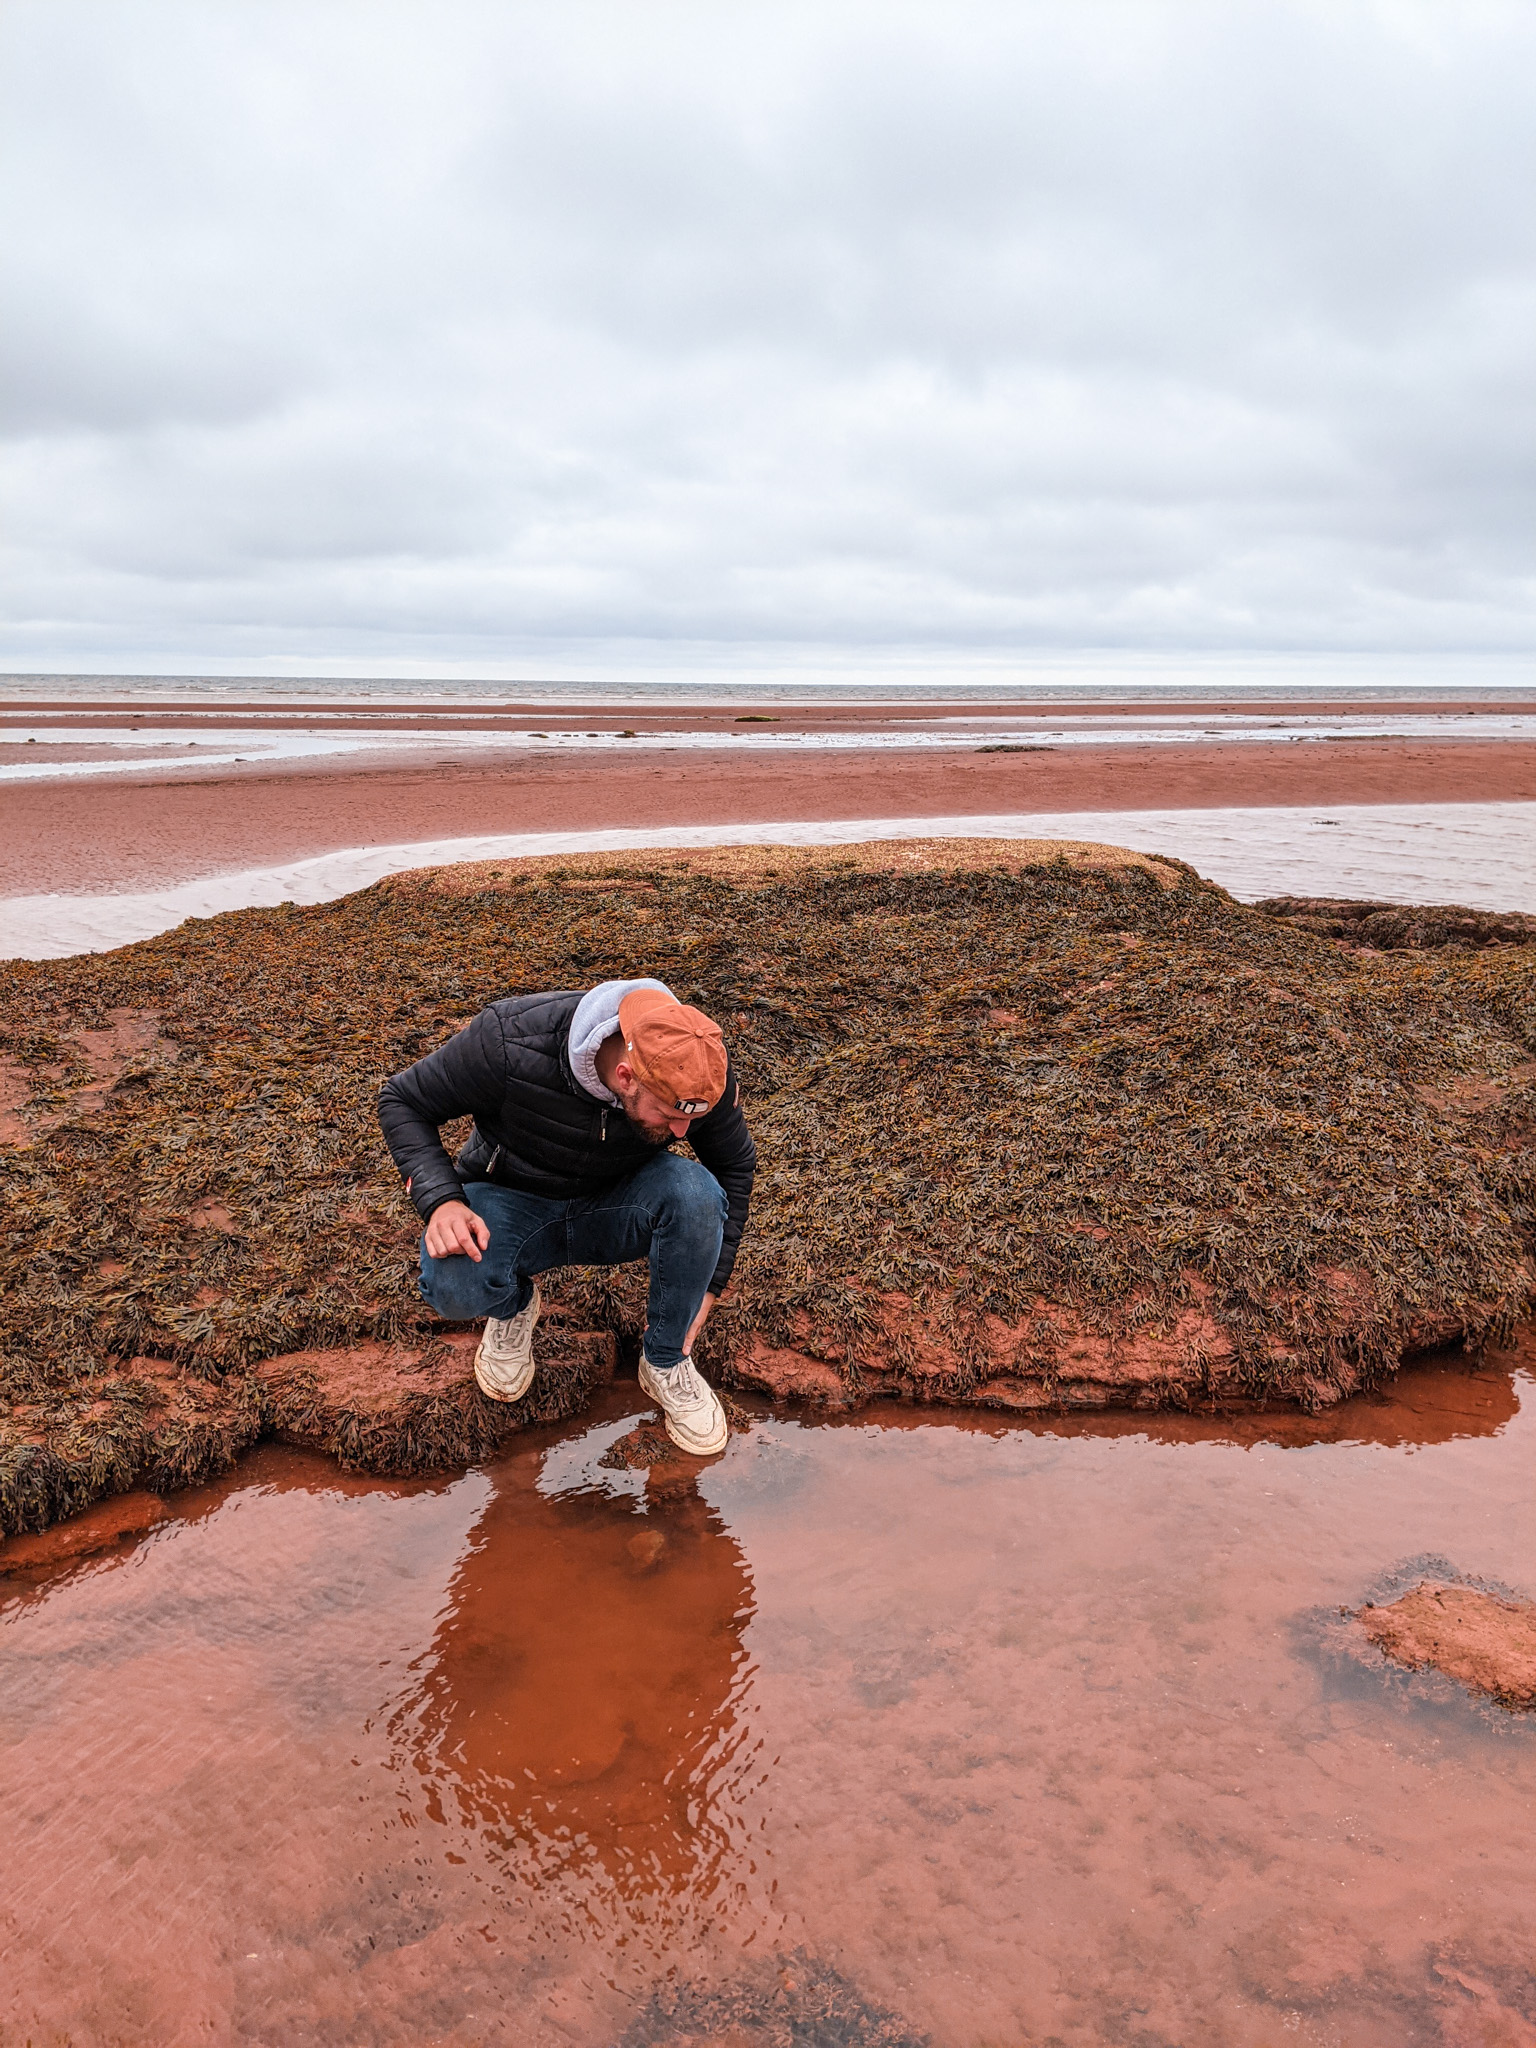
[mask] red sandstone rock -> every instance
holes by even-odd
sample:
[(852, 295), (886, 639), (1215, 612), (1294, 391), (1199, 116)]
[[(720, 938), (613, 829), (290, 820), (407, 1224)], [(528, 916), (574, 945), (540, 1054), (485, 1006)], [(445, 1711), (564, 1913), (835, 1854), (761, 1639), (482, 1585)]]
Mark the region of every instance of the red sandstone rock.
[(0, 1544), (0, 1575), (47, 1569), (109, 1551), (125, 1541), (143, 1535), (168, 1518), (169, 1511), (157, 1494), (140, 1491), (98, 1502), (73, 1519), (39, 1535), (16, 1536)]
[[(940, 1306), (926, 1309), (904, 1294), (862, 1292), (867, 1312), (856, 1339), (846, 1344), (815, 1329), (805, 1316), (792, 1319), (793, 1345), (771, 1345), (758, 1333), (726, 1359), (721, 1377), (780, 1399), (844, 1408), (881, 1393), (934, 1402), (1015, 1409), (1187, 1406), (1197, 1400), (1239, 1401), (1252, 1396), (1228, 1334), (1202, 1303), (1212, 1292), (1206, 1283), (1190, 1275), (1195, 1301), (1170, 1324), (1115, 1334), (1095, 1327), (1074, 1307), (1039, 1299), (1028, 1319), (1013, 1325), (990, 1313), (961, 1326)], [(1345, 1356), (1328, 1377), (1302, 1366), (1276, 1337), (1269, 1348), (1275, 1371), (1268, 1397), (1293, 1400), (1315, 1412), (1361, 1389), (1362, 1375)], [(1355, 1275), (1333, 1271), (1320, 1276), (1337, 1315), (1367, 1323), (1375, 1307), (1369, 1291)], [(1423, 1322), (1406, 1333), (1405, 1353), (1453, 1340), (1461, 1331), (1452, 1319), (1442, 1325)]]
[(1433, 1969), (1444, 1989), (1439, 2000), (1443, 2048), (1536, 2048), (1536, 2025), (1506, 2003), (1492, 1986), (1468, 1971), (1440, 1962)]
[(323, 1450), (347, 1466), (382, 1473), (420, 1473), (469, 1463), (492, 1452), (507, 1436), (531, 1424), (555, 1420), (578, 1409), (596, 1385), (613, 1380), (617, 1359), (617, 1340), (608, 1333), (556, 1329), (545, 1330), (538, 1347), (539, 1370), (528, 1396), (514, 1405), (496, 1402), (481, 1394), (472, 1374), (478, 1332), (454, 1333), (419, 1350), (373, 1342), (330, 1350), (309, 1350), (270, 1358), (251, 1367), (251, 1379), (260, 1388), (270, 1431), (284, 1441)]
[(1536, 1708), (1536, 1603), (1511, 1600), (1469, 1586), (1440, 1584), (1424, 1581), (1389, 1604), (1363, 1607), (1355, 1616), (1369, 1640), (1394, 1661), (1414, 1671), (1430, 1667), (1509, 1708)]
[(539, 1336), (539, 1372), (527, 1399), (511, 1406), (486, 1399), (472, 1377), (477, 1332), (455, 1332), (417, 1349), (375, 1342), (273, 1356), (240, 1371), (203, 1372), (163, 1357), (133, 1356), (74, 1414), (69, 1437), (61, 1442), (46, 1413), (23, 1404), (12, 1411), (13, 1441), (34, 1456), (71, 1468), (82, 1494), (93, 1483), (92, 1470), (108, 1460), (120, 1484), (162, 1491), (197, 1483), (227, 1471), (242, 1452), (267, 1435), (332, 1455), (345, 1467), (394, 1476), (460, 1469), (490, 1454), (518, 1430), (575, 1413), (597, 1385), (613, 1380), (618, 1356), (617, 1339), (608, 1332), (571, 1329), (556, 1321)]

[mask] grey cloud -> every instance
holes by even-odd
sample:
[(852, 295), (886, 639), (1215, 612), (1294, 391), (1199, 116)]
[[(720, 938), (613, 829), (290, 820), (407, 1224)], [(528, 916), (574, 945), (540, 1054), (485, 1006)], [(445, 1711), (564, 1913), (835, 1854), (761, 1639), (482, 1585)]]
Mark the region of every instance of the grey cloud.
[(1003, 652), (1049, 646), (1490, 648), (1529, 646), (1533, 339), (1533, 17), (1525, 8), (1380, 5), (619, 6), (110, 5), (14, 0), (6, 20), (7, 354), (10, 642), (17, 663), (171, 648), (374, 661), (394, 634), (420, 658), (706, 642)]

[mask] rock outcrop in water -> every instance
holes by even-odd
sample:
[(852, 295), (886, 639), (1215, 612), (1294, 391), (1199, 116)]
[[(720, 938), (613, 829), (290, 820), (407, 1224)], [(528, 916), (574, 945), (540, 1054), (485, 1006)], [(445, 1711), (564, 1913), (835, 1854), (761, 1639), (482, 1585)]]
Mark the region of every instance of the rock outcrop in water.
[(572, 1412), (638, 1340), (644, 1271), (556, 1276), (533, 1397), (508, 1411), (474, 1391), (466, 1333), (441, 1329), (414, 1295), (415, 1227), (373, 1123), (376, 1085), (498, 994), (651, 971), (723, 1020), (748, 1083), (763, 1171), (736, 1283), (709, 1326), (700, 1362), (727, 1385), (845, 1407), (881, 1394), (1002, 1409), (1335, 1402), (1432, 1343), (1499, 1337), (1530, 1303), (1536, 1188), (1533, 953), (1508, 943), (1361, 951), (1236, 903), (1181, 864), (1107, 848), (977, 841), (575, 858), (401, 876), (330, 906), (232, 913), (108, 955), (5, 966), (0, 1068), (6, 1293), (0, 1313), (0, 1529), (34, 1528), (131, 1484), (170, 1487), (221, 1469), (259, 1434), (276, 1433), (376, 1471), (439, 1470), (484, 1456), (513, 1429)]
[(1383, 1695), (1411, 1705), (1481, 1712), (1489, 1721), (1508, 1726), (1509, 1715), (1536, 1712), (1536, 1603), (1514, 1587), (1467, 1575), (1444, 1556), (1424, 1555), (1405, 1560), (1382, 1575), (1358, 1606), (1319, 1611), (1301, 1620), (1300, 1637), (1332, 1672), (1356, 1688), (1363, 1676)]
[(1536, 1604), (1467, 1584), (1424, 1579), (1389, 1603), (1364, 1607), (1355, 1617), (1368, 1641), (1393, 1662), (1411, 1671), (1432, 1669), (1507, 1708), (1536, 1709)]

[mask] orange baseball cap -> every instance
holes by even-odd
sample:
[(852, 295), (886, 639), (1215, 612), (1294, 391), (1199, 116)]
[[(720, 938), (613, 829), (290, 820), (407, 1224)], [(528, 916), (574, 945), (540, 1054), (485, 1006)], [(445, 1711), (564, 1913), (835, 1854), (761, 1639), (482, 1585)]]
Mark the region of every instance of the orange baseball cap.
[(721, 1029), (699, 1010), (679, 1003), (675, 997), (653, 988), (634, 991), (620, 1002), (618, 1016), (628, 1059), (638, 1079), (669, 1107), (672, 1114), (691, 1117), (706, 1114), (722, 1097), (726, 1084), (727, 1058)]

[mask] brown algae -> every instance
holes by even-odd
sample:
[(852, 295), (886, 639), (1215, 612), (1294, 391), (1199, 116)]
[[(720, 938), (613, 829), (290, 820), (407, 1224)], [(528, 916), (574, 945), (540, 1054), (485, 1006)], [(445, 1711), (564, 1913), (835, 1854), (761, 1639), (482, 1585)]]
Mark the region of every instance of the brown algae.
[(226, 914), (108, 954), (1, 967), (8, 1111), (0, 1351), (0, 1530), (33, 1529), (134, 1484), (164, 1490), (217, 1472), (264, 1434), (316, 1445), (360, 1469), (420, 1473), (472, 1463), (518, 1427), (575, 1412), (638, 1336), (643, 1273), (559, 1275), (531, 1403), (498, 1414), (474, 1392), (460, 1333), (440, 1328), (415, 1295), (415, 1227), (373, 1121), (377, 1085), (499, 994), (651, 972), (722, 1020), (745, 1077), (762, 1167), (738, 1279), (708, 1328), (700, 1363), (724, 1384), (845, 1407), (882, 1393), (1014, 1411), (1290, 1402), (1314, 1410), (1378, 1382), (1418, 1348), (1502, 1337), (1531, 1298), (1536, 1178), (1532, 954), (1507, 943), (1363, 953), (1235, 902), (1179, 863), (1108, 849), (978, 841), (573, 858), (401, 876), (334, 904)]

